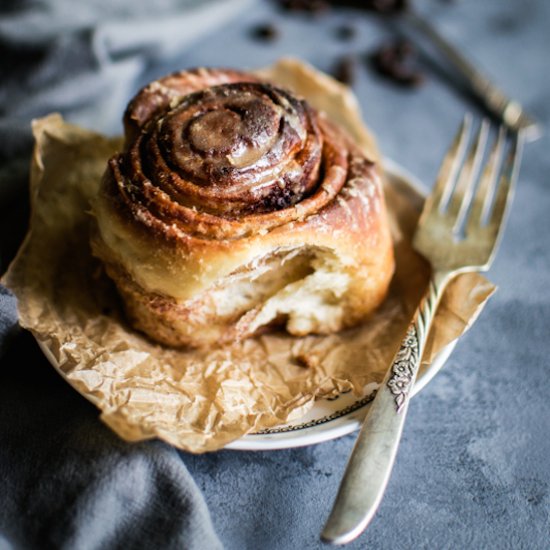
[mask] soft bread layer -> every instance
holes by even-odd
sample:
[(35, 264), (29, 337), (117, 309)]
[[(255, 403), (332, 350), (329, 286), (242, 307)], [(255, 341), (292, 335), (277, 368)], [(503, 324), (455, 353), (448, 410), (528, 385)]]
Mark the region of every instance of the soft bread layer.
[(248, 337), (274, 324), (283, 325), (290, 334), (330, 333), (355, 324), (375, 309), (384, 298), (393, 270), (392, 244), (385, 218), (385, 208), (379, 179), (373, 166), (369, 177), (348, 182), (340, 196), (320, 212), (300, 221), (278, 227), (269, 232), (234, 240), (209, 240), (168, 232), (162, 235), (151, 234), (121, 215), (107, 201), (109, 197), (100, 195), (95, 206), (99, 232), (93, 240), (94, 253), (105, 261), (107, 269), (123, 296), (128, 315), (133, 325), (162, 343), (174, 346), (199, 345)]
[[(343, 268), (331, 251), (305, 247), (301, 249), (274, 252), (270, 257), (255, 260), (249, 265), (232, 274), (190, 300), (180, 303), (160, 294), (144, 292), (128, 275), (115, 265), (106, 264), (108, 273), (116, 283), (124, 299), (128, 316), (133, 325), (162, 343), (173, 346), (204, 345), (216, 342), (224, 343), (250, 336), (272, 326), (283, 326), (290, 334), (298, 335), (330, 333), (354, 324), (367, 312), (377, 308), (385, 293), (375, 293), (364, 284), (361, 289), (353, 279), (353, 273)], [(373, 279), (369, 283), (381, 289), (380, 282)], [(360, 294), (370, 297), (368, 301), (362, 300)]]

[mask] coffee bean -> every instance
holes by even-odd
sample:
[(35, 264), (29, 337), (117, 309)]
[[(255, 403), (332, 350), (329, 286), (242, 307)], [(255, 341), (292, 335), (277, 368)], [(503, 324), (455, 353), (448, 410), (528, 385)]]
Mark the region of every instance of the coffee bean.
[(372, 67), (381, 75), (391, 80), (397, 84), (408, 87), (415, 87), (423, 83), (424, 79), (423, 74), (415, 67), (416, 57), (416, 53), (414, 47), (409, 41), (399, 40), (390, 44), (383, 45), (373, 52), (369, 57)]
[(340, 26), (336, 29), (336, 35), (340, 40), (347, 41), (352, 40), (356, 36), (357, 32), (356, 27), (349, 23), (345, 23)]
[(253, 37), (259, 40), (266, 41), (270, 42), (276, 40), (279, 36), (279, 29), (274, 25), (269, 23), (267, 24), (260, 24), (253, 28), (251, 33)]
[(345, 84), (350, 85), (355, 81), (356, 65), (356, 60), (354, 56), (350, 55), (343, 55), (337, 62), (332, 72), (334, 78)]

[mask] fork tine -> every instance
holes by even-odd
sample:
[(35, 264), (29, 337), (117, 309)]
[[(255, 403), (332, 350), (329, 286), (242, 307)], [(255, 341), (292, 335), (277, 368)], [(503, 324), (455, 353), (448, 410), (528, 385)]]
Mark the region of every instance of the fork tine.
[(523, 133), (521, 132), (514, 136), (511, 147), (506, 159), (499, 182), (497, 191), (489, 224), (490, 229), (495, 233), (497, 237), (504, 225), (503, 221), (505, 220), (512, 200), (519, 169), (522, 154), (523, 144)]
[(488, 120), (484, 119), (480, 125), (477, 135), (471, 146), (464, 164), (458, 176), (458, 179), (447, 210), (447, 214), (450, 220), (455, 220), (453, 229), (457, 232), (460, 227), (470, 204), (473, 191), (477, 176), (486, 146), (489, 126)]
[(433, 208), (440, 209), (447, 201), (454, 184), (458, 170), (461, 164), (461, 160), (464, 155), (467, 143), (467, 136), (469, 135), (472, 120), (472, 116), (467, 113), (464, 118), (454, 139), (442, 163), (433, 189), (424, 207), (423, 213), (431, 212)]
[(477, 190), (473, 200), (472, 209), (468, 218), (466, 230), (466, 236), (482, 224), (488, 213), (491, 206), (491, 200), (494, 194), (504, 145), (506, 137), (506, 131), (504, 126), (500, 126), (497, 137), (489, 154), (489, 158), (481, 176)]

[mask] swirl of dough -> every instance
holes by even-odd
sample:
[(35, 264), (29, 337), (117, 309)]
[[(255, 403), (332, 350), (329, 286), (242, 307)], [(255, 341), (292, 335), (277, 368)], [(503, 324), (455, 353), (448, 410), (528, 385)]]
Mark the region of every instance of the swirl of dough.
[(173, 74), (147, 85), (130, 103), (124, 116), (125, 136), (124, 150), (109, 161), (99, 195), (92, 205), (98, 227), (92, 242), (94, 253), (102, 259), (123, 298), (128, 317), (134, 326), (158, 341), (170, 345), (200, 345), (243, 338), (274, 325), (284, 325), (291, 334), (326, 333), (357, 323), (377, 306), (385, 294), (393, 268), (393, 255), (377, 165), (363, 154), (346, 133), (303, 100), (271, 83), (259, 81), (255, 76), (226, 69), (197, 69)]
[(341, 137), (304, 102), (295, 98), (285, 91), (265, 83), (239, 82), (218, 85), (171, 100), (165, 105), (166, 109), (152, 111), (151, 118), (142, 120), (142, 130), (127, 141), (126, 152), (111, 160), (113, 185), (130, 210), (140, 210), (139, 216), (160, 231), (176, 226), (188, 234), (197, 234), (207, 238), (237, 238), (258, 230), (267, 230), (304, 217), (318, 210), (331, 201), (344, 185), (348, 162), (346, 147)]

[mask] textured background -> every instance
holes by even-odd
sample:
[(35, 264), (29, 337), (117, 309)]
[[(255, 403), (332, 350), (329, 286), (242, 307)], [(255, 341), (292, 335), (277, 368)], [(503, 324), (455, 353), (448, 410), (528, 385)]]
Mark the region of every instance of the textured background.
[[(516, 198), (501, 250), (488, 277), (500, 287), (473, 329), (459, 343), (445, 368), (411, 405), (395, 469), (378, 514), (366, 533), (348, 548), (404, 549), (413, 548), (548, 548), (550, 537), (550, 408), (548, 375), (550, 302), (548, 290), (550, 259), (549, 133), (541, 140), (526, 146)], [(29, 509), (26, 525), (7, 527), (7, 515), (0, 514), (0, 549), (21, 537), (21, 529), (31, 527), (53, 547), (142, 547), (155, 541), (154, 534), (140, 533), (141, 538), (129, 536), (145, 512), (123, 506), (125, 492), (103, 516), (80, 507), (82, 517), (71, 517), (72, 539), (59, 523), (52, 491), (69, 485), (67, 479), (28, 478), (11, 482), (28, 459), (31, 440), (36, 463), (46, 463), (57, 452), (81, 460), (65, 474), (116, 487), (118, 482), (98, 467), (112, 468), (113, 454), (139, 473), (138, 462), (154, 459), (155, 492), (144, 486), (141, 493), (174, 504), (146, 516), (151, 524), (185, 534), (163, 539), (158, 546), (201, 547), (201, 529), (184, 531), (193, 517), (185, 517), (185, 501), (168, 489), (178, 476), (174, 452), (163, 444), (142, 445), (130, 450), (99, 423), (96, 411), (60, 380), (27, 335), (18, 335), (6, 353), (0, 371), (0, 417), (4, 442), (0, 452), (5, 509)], [(203, 493), (217, 534), (226, 549), (321, 549), (318, 536), (332, 503), (354, 436), (350, 436), (312, 447), (263, 453), (224, 451), (202, 456), (178, 454)], [(119, 112), (131, 91), (153, 77), (188, 66), (219, 65), (256, 68), (287, 54), (301, 57), (328, 72), (344, 52), (361, 56), (395, 34), (395, 29), (376, 16), (342, 8), (318, 18), (280, 13), (269, 2), (257, 2), (237, 19), (193, 43), (162, 50), (140, 65), (125, 60), (123, 39), (119, 46), (124, 85), (114, 94), (109, 90), (88, 109), (69, 108), (72, 90), (54, 96), (58, 106), (69, 118), (110, 133), (120, 132)], [(417, 4), (447, 36), (491, 75), (504, 90), (517, 99), (550, 128), (550, 72), (548, 68), (550, 3), (543, 0), (460, 0), (423, 0)], [(354, 87), (367, 121), (377, 135), (383, 152), (430, 186), (441, 159), (465, 110), (478, 112), (469, 98), (450, 83), (448, 71), (422, 58), (427, 77), (425, 85), (413, 90), (401, 89), (375, 76), (365, 63), (359, 63)], [(4, 144), (0, 176), (6, 205), (14, 192), (7, 182), (5, 166), (10, 166), (10, 181), (25, 176), (25, 163), (12, 161), (10, 150), (25, 149), (27, 134), (18, 132), (30, 116), (41, 114), (41, 96), (30, 106), (21, 104), (17, 119), (0, 126), (1, 137), (10, 133), (19, 140), (11, 149)], [(2, 232), (2, 269), (16, 247), (24, 226), (13, 221), (24, 216), (24, 205), (4, 211), (2, 223), (15, 230)], [(278, 26), (280, 37), (274, 42), (260, 42), (250, 37), (253, 26), (270, 21)], [(353, 21), (358, 36), (346, 43), (335, 36), (338, 24)], [(115, 538), (97, 538), (98, 530), (114, 529), (115, 518), (128, 527)], [(28, 418), (29, 411), (44, 420), (40, 432)], [(205, 548), (215, 544), (214, 539), (202, 538)], [(0, 293), (1, 310), (10, 298)], [(6, 315), (0, 321), (13, 333)], [(88, 510), (98, 509), (91, 495)], [(27, 495), (28, 503), (19, 499), (26, 486)], [(3, 92), (17, 97), (17, 87)], [(82, 530), (93, 519), (94, 530)]]

